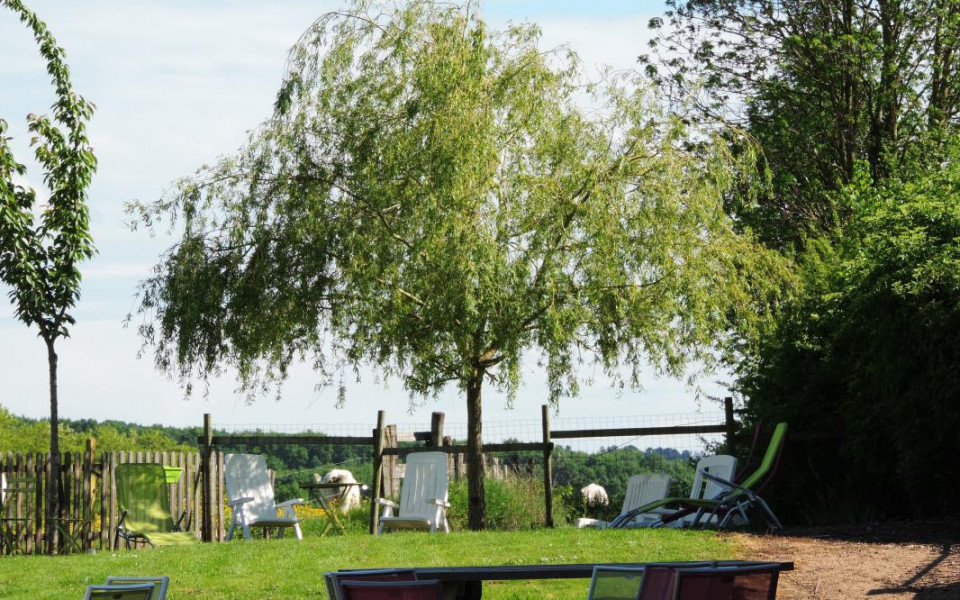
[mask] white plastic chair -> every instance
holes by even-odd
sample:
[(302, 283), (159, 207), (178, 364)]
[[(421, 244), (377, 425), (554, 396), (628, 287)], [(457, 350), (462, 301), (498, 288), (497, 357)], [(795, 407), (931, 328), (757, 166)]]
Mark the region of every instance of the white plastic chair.
[(440, 530), (450, 532), (445, 510), (450, 506), (448, 499), (448, 463), (447, 454), (440, 452), (419, 452), (408, 455), (406, 462), (406, 469), (401, 488), (400, 504), (379, 497), (374, 501), (384, 507), (379, 523), (378, 534), (382, 533), (385, 528), (408, 529), (424, 529), (433, 532)]
[(226, 540), (231, 541), (236, 526), (239, 524), (246, 540), (251, 539), (250, 527), (278, 527), (282, 538), (285, 528), (293, 528), (296, 538), (302, 540), (302, 533), (293, 506), (305, 503), (304, 499), (299, 498), (276, 504), (273, 489), (265, 459), (262, 455), (243, 454), (227, 454), (225, 458), (225, 481), (229, 503), (232, 510), (232, 517)]
[[(703, 458), (696, 464), (696, 472), (689, 497), (693, 499), (715, 499), (731, 489), (703, 476), (703, 472), (727, 480), (732, 480), (736, 471), (737, 459), (729, 455), (711, 455)], [(675, 509), (663, 508), (656, 508), (637, 517), (646, 525), (659, 525), (663, 518), (677, 513)], [(676, 527), (684, 527), (694, 525), (697, 519), (696, 512), (691, 512), (683, 517), (666, 522), (665, 526)], [(708, 523), (704, 518), (700, 518), (700, 524)]]
[[(644, 505), (666, 498), (671, 480), (669, 476), (660, 474), (644, 474), (631, 476), (628, 480), (626, 493), (620, 515), (613, 521), (617, 521), (633, 510)], [(577, 528), (595, 527), (602, 528), (607, 526), (609, 522), (588, 518), (581, 518), (577, 520)], [(644, 515), (640, 515), (630, 520), (639, 523)]]

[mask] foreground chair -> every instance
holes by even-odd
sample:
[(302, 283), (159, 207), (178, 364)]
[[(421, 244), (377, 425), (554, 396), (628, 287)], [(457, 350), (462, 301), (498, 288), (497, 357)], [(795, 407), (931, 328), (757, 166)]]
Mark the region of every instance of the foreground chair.
[[(609, 523), (601, 520), (586, 518), (577, 519), (577, 528), (594, 527), (603, 528), (614, 522), (620, 523), (620, 519), (638, 507), (663, 499), (667, 496), (671, 479), (668, 475), (656, 474), (633, 475), (628, 479), (626, 492), (622, 508), (619, 516)], [(638, 524), (645, 515), (636, 515), (628, 520)], [(618, 526), (628, 526), (626, 522)]]
[(594, 566), (587, 600), (636, 600), (639, 593), (645, 570), (645, 567), (625, 567), (603, 566)]
[(443, 590), (438, 580), (413, 581), (394, 581), (384, 582), (344, 580), (339, 583), (343, 600), (443, 600)]
[(157, 600), (158, 597), (153, 596), (156, 586), (152, 583), (142, 583), (131, 585), (88, 585), (83, 600)]
[(448, 500), (448, 456), (442, 452), (420, 452), (407, 455), (406, 469), (401, 488), (400, 504), (379, 497), (374, 501), (385, 508), (379, 522), (378, 535), (386, 528), (407, 529), (424, 529), (434, 533), (441, 528), (444, 532), (450, 532), (445, 510), (450, 506)]
[(677, 568), (652, 566), (648, 568), (643, 580), (637, 600), (775, 600), (780, 567), (775, 563), (761, 565)]
[(144, 577), (126, 576), (107, 576), (106, 581), (107, 586), (154, 584), (154, 591), (149, 600), (165, 600), (166, 595), (169, 583), (169, 576)]
[(365, 570), (340, 571), (324, 573), (324, 577), (327, 588), (329, 600), (345, 600), (340, 586), (341, 580), (356, 581), (392, 582), (417, 581), (416, 572), (412, 569), (367, 569)]
[(293, 509), (294, 505), (306, 503), (303, 499), (299, 498), (277, 504), (265, 459), (262, 455), (244, 454), (227, 454), (225, 458), (225, 482), (229, 505), (232, 510), (232, 517), (226, 540), (231, 541), (236, 526), (240, 524), (245, 540), (251, 540), (250, 527), (268, 528), (273, 527), (280, 528), (281, 538), (286, 528), (292, 528), (297, 539), (303, 539), (298, 519)]
[(142, 464), (124, 463), (116, 467), (117, 502), (121, 515), (116, 531), (115, 547), (119, 547), (119, 539), (123, 538), (128, 549), (135, 540), (144, 540), (152, 546), (183, 545), (200, 543), (194, 534), (181, 531), (181, 524), (185, 516), (186, 510), (175, 523), (172, 517), (169, 504), (169, 492), (164, 470), (161, 464), (146, 463)]
[(738, 484), (707, 472), (700, 472), (703, 478), (727, 489), (716, 498), (667, 498), (633, 510), (625, 518), (632, 518), (640, 514), (653, 512), (665, 508), (674, 508), (673, 512), (663, 516), (653, 526), (668, 525), (671, 521), (693, 515), (691, 526), (714, 524), (721, 529), (734, 524), (734, 518), (744, 522), (749, 520), (747, 511), (754, 506), (759, 507), (764, 518), (771, 528), (782, 529), (782, 525), (765, 501), (757, 494), (771, 481), (776, 469), (787, 431), (787, 423), (781, 423), (776, 426), (765, 454), (758, 468)]

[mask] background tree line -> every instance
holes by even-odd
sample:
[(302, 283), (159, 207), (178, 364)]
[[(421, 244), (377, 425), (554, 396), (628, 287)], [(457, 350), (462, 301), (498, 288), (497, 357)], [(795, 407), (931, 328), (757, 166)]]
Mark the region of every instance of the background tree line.
[[(568, 446), (555, 448), (553, 455), (555, 485), (567, 488), (573, 505), (577, 504), (573, 493), (593, 481), (604, 486), (611, 498), (611, 505), (618, 511), (624, 494), (626, 481), (631, 475), (650, 472), (669, 474), (674, 482), (671, 490), (686, 496), (693, 478), (692, 463), (694, 458), (689, 451), (681, 452), (672, 448), (647, 448), (642, 450), (634, 446), (602, 448), (594, 453), (574, 450)], [(364, 446), (313, 446), (264, 444), (239, 446), (221, 445), (217, 449), (222, 452), (265, 454), (269, 468), (276, 470), (276, 494), (283, 498), (302, 497), (304, 493), (298, 484), (312, 482), (314, 473), (322, 474), (334, 468), (348, 469), (359, 482), (369, 483), (372, 478), (371, 448)], [(111, 420), (103, 421), (61, 419), (60, 424), (60, 447), (63, 452), (83, 452), (88, 437), (96, 438), (98, 451), (144, 451), (149, 450), (194, 452), (198, 450), (197, 439), (203, 433), (200, 427), (175, 427), (159, 425), (143, 425)], [(47, 452), (49, 448), (49, 421), (15, 416), (0, 405), (0, 452)], [(510, 453), (497, 453), (502, 464), (514, 473), (537, 482), (542, 481), (542, 458), (540, 453)]]

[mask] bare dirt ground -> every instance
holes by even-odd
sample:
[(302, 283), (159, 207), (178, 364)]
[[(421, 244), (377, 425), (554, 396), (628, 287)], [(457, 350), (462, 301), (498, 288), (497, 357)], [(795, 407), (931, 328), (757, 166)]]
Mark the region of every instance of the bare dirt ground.
[(929, 521), (884, 523), (853, 527), (820, 528), (816, 530), (792, 529), (781, 535), (734, 534), (740, 543), (753, 552), (752, 558), (795, 562), (795, 571), (782, 573), (777, 598), (785, 600), (833, 600), (874, 597), (886, 600), (960, 600), (960, 521)]

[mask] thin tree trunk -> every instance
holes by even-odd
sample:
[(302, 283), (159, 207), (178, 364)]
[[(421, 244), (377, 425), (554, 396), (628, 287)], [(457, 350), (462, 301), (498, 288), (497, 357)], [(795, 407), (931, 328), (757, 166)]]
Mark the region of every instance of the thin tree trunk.
[(46, 536), (46, 553), (52, 555), (56, 553), (58, 548), (57, 521), (59, 514), (59, 492), (60, 462), (58, 424), (58, 398), (57, 373), (58, 357), (54, 348), (55, 339), (45, 336), (48, 358), (50, 405), (50, 476), (46, 484), (45, 532)]
[(468, 524), (471, 531), (484, 530), (485, 523), (484, 471), (482, 461), (482, 411), (481, 392), (483, 373), (479, 369), (468, 383), (467, 394), (468, 424), (467, 454), (468, 504)]

